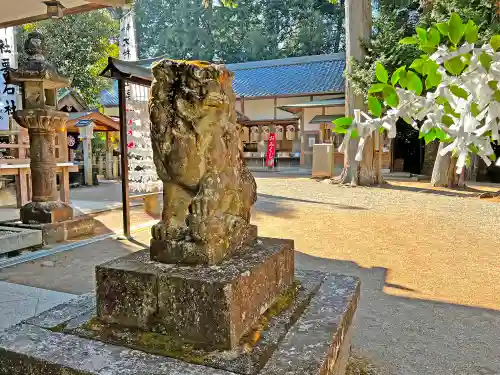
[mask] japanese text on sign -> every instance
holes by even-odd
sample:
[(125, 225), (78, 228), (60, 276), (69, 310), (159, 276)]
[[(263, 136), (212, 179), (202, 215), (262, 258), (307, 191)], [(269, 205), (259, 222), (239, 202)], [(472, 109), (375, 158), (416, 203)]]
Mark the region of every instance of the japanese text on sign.
[(14, 40), (14, 31), (12, 27), (8, 28), (0, 29), (0, 130), (9, 130), (9, 117), (17, 110), (16, 103), (16, 91), (14, 85), (7, 85), (5, 78), (8, 70), (15, 67)]
[(268, 144), (266, 158), (266, 166), (271, 167), (275, 166), (274, 165), (274, 159), (276, 151), (276, 133), (270, 133), (269, 136), (268, 140)]

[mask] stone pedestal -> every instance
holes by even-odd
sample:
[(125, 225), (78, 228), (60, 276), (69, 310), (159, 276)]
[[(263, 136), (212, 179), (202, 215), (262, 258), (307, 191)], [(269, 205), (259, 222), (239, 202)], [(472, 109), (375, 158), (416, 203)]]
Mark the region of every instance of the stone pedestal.
[(237, 346), (241, 337), (282, 292), (291, 286), (294, 279), (294, 258), (293, 241), (261, 238), (258, 243), (244, 247), (239, 254), (216, 266), (201, 265), (191, 266), (174, 266), (151, 261), (147, 250), (98, 266), (96, 270), (97, 288), (97, 315), (101, 321), (161, 334), (167, 334), (180, 341), (194, 343), (207, 348), (231, 349)]
[(47, 109), (28, 109), (24, 110), (16, 111), (15, 116), (16, 121), (22, 126), (28, 129), (30, 142), (30, 165), (32, 180), (32, 188), (33, 194), (32, 201), (23, 206), (20, 211), (21, 221), (26, 224), (39, 223), (55, 223), (73, 219), (73, 210), (69, 205), (59, 200), (57, 191), (56, 178), (55, 141), (56, 132), (64, 127), (68, 114), (63, 112)]
[(344, 375), (349, 352), (353, 318), (359, 298), (359, 280), (353, 277), (310, 271), (297, 271), (291, 289), (281, 294), (276, 302), (268, 308), (233, 350), (202, 350), (188, 343), (178, 345), (169, 336), (106, 324), (95, 318), (96, 299), (93, 294), (85, 295), (47, 311), (0, 333), (0, 375), (217, 375)]

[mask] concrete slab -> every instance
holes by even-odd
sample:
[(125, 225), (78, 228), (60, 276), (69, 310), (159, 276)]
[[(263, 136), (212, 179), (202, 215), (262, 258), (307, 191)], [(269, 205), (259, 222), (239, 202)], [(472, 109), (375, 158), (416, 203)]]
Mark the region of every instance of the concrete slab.
[(42, 246), (42, 231), (22, 228), (16, 228), (10, 227), (0, 226), (0, 254), (7, 253), (12, 251), (25, 249)]
[(5, 329), (22, 321), (60, 304), (75, 298), (75, 295), (66, 293), (57, 292), (49, 290), (4, 282), (0, 282), (0, 330)]

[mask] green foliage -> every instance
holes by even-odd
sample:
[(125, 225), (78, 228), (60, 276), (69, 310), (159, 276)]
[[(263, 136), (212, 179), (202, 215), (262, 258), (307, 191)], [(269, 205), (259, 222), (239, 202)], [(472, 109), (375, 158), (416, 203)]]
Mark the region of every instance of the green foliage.
[[(352, 71), (349, 75), (356, 94), (366, 96), (371, 85), (377, 81), (375, 73), (376, 62), (380, 62), (392, 77), (391, 84), (396, 84), (401, 79), (401, 74), (393, 75), (397, 69), (403, 66), (409, 66), (423, 51), (427, 54), (434, 52), (436, 46), (445, 40), (449, 41), (450, 32), (454, 41), (460, 36), (461, 40), (480, 45), (490, 42), (492, 36), (500, 33), (500, 22), (498, 9), (496, 3), (491, 0), (433, 0), (421, 4), (417, 3), (413, 6), (383, 6), (380, 10), (378, 17), (374, 19), (374, 30), (370, 42), (366, 47), (367, 54), (364, 59), (353, 63)], [(432, 89), (442, 81), (439, 73), (435, 72), (426, 76), (424, 90)], [(458, 75), (465, 66), (461, 66), (460, 62), (454, 60), (448, 68)], [(416, 5), (423, 9), (416, 26), (414, 21)], [(500, 37), (494, 37), (491, 42), (494, 48), (500, 48)], [(489, 68), (491, 61), (484, 57), (481, 63)], [(420, 29), (415, 37), (415, 26)], [(451, 21), (452, 12), (457, 14)], [(471, 20), (464, 24), (461, 20)], [(437, 31), (439, 32), (439, 42)]]
[[(23, 51), (22, 46), (28, 32), (36, 30), (42, 33), (45, 37), (47, 49), (47, 60), (62, 74), (72, 78), (72, 86), (78, 90), (89, 106), (98, 106), (100, 91), (110, 86), (109, 80), (98, 76), (106, 66), (108, 56), (118, 57), (119, 51), (114, 41), (119, 37), (119, 23), (113, 19), (107, 10), (99, 10), (75, 15), (69, 15), (57, 20), (48, 20), (24, 25), (20, 33), (20, 43), (19, 51)], [(26, 58), (21, 54), (20, 59)]]
[(217, 6), (210, 1), (188, 0), (165, 1), (161, 0), (136, 0), (135, 5), (137, 31), (140, 36), (139, 53), (142, 58), (168, 54), (171, 58), (209, 60), (228, 62), (237, 62), (337, 52), (344, 50), (344, 0), (340, 0), (336, 5), (327, 0), (286, 0), (282, 1), (260, 0), (237, 0), (237, 7)]

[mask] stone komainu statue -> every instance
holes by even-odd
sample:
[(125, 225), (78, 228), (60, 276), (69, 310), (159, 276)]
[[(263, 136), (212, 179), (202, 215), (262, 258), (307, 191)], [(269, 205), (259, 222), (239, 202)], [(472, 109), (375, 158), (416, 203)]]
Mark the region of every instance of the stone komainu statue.
[(239, 126), (236, 121), (235, 96), (232, 87), (233, 74), (223, 66), (196, 61), (179, 61), (167, 59), (155, 64), (152, 69), (154, 78), (150, 102), (151, 134), (154, 158), (157, 172), (164, 185), (164, 206), (161, 220), (152, 230), (151, 256), (155, 260), (171, 263), (216, 263), (248, 241), (256, 238), (255, 227), (249, 225), (251, 206), (256, 202), (256, 185), (253, 177), (244, 163)]

